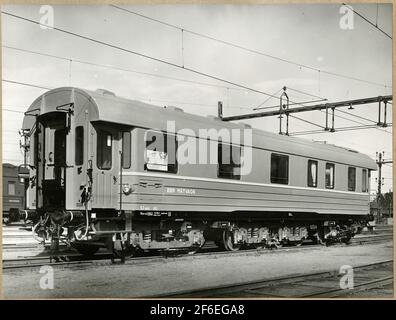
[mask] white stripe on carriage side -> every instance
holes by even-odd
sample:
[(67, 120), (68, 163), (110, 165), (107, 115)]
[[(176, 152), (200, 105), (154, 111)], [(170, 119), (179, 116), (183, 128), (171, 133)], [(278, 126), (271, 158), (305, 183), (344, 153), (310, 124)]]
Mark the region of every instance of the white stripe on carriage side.
[(362, 195), (367, 196), (370, 194), (365, 193), (350, 191), (344, 191), (329, 189), (324, 189), (305, 187), (292, 186), (286, 185), (274, 184), (258, 183), (254, 182), (238, 181), (219, 178), (215, 179), (211, 178), (204, 178), (188, 176), (184, 176), (169, 174), (163, 174), (143, 172), (135, 172), (137, 171), (127, 172), (123, 171), (122, 174), (124, 176), (140, 176), (151, 177), (172, 179), (187, 180), (202, 181), (207, 182), (224, 183), (244, 185), (258, 186), (262, 186), (280, 188), (287, 188), (291, 189), (304, 190), (317, 191), (338, 193), (354, 195)]

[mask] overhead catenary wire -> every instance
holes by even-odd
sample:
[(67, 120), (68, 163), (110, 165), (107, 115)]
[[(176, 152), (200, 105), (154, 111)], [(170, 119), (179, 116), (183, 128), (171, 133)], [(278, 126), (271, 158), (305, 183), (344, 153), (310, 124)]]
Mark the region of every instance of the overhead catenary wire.
[[(340, 110), (337, 110), (341, 112), (357, 118), (371, 122), (377, 124), (377, 121), (372, 120), (361, 116), (359, 115), (352, 114), (348, 112)], [(389, 102), (388, 103), (389, 105)]]
[(317, 124), (313, 122), (309, 121), (305, 119), (303, 119), (294, 115), (288, 115), (291, 117), (306, 123), (310, 124), (314, 126), (319, 127), (323, 129), (326, 127)]
[[(214, 108), (218, 106), (215, 104), (212, 105), (194, 102), (179, 101), (175, 101), (161, 98), (155, 98), (135, 97), (131, 97), (128, 99), (132, 99), (153, 102), (164, 102), (174, 104), (189, 105), (193, 105), (197, 106)], [(45, 90), (50, 90), (55, 88), (46, 87), (39, 85), (29, 83), (10, 80), (6, 79), (2, 79), (2, 82), (26, 86)], [(246, 109), (250, 110), (251, 108), (250, 107), (236, 106), (229, 106), (226, 108), (235, 109)], [(15, 112), (19, 113), (23, 113), (25, 112), (6, 108), (2, 108), (3, 111)], [(17, 107), (15, 106), (9, 106), (12, 107)]]
[[(358, 124), (363, 125), (367, 125), (367, 124), (351, 119), (346, 118), (342, 116), (335, 114), (334, 116), (338, 118), (342, 119)], [(375, 129), (392, 135), (392, 132), (390, 132), (382, 128), (380, 128), (377, 126), (376, 125)], [(347, 112), (345, 112), (339, 109), (336, 110), (339, 112), (341, 112), (347, 114), (351, 116), (356, 116), (353, 114), (351, 114)], [(363, 118), (364, 120), (372, 122), (376, 124), (376, 122), (366, 118)], [(322, 110), (318, 110), (322, 113), (326, 113), (326, 112)], [(361, 118), (360, 116), (359, 118)]]
[[(141, 100), (146, 101), (166, 102), (171, 103), (177, 104), (194, 105), (205, 107), (215, 107), (215, 105), (202, 104), (198, 103), (186, 102), (178, 101), (174, 101), (163, 99), (141, 98)], [(8, 83), (15, 84), (32, 87), (40, 89), (48, 90), (52, 89), (52, 88), (34, 84), (4, 79), (1, 81)], [(348, 115), (358, 117), (371, 122), (375, 123), (375, 121), (362, 117), (340, 110), (337, 110)], [(6, 108), (1, 109), (4, 111), (23, 114), (25, 112)], [(335, 115), (336, 117), (356, 123), (364, 125), (363, 123), (359, 122), (339, 116), (340, 115)], [(248, 107), (236, 107), (230, 106), (226, 108), (243, 109), (251, 109)], [(320, 126), (294, 116), (296, 119), (321, 127), (323, 126)], [(374, 127), (379, 130), (387, 133), (392, 134), (392, 133), (381, 128)], [(318, 110), (323, 113), (325, 111)], [(273, 108), (272, 106), (268, 108)], [(280, 91), (279, 89), (277, 93)]]
[(328, 100), (323, 97), (312, 94), (305, 91), (300, 90), (298, 89), (292, 88), (289, 86), (288, 85), (287, 90), (288, 90), (303, 94), (303, 95), (312, 96), (310, 97), (322, 100)]
[[(386, 36), (391, 39), (393, 38), (387, 33), (385, 31), (378, 27), (377, 23), (375, 24), (373, 23), (361, 14), (359, 13), (349, 5), (346, 5), (344, 2), (343, 5), (347, 7), (354, 13), (365, 21), (371, 25), (375, 28), (377, 29)], [(377, 8), (377, 20), (378, 18), (378, 6)]]
[[(266, 95), (271, 97), (278, 98), (270, 94), (257, 89), (251, 88), (247, 86), (243, 85), (212, 75), (191, 68), (187, 68), (165, 60), (157, 58), (144, 54), (131, 50), (99, 40), (86, 36), (60, 28), (54, 27), (52, 29), (57, 31), (90, 41), (98, 44), (106, 46), (126, 52), (149, 59), (169, 65), (178, 68), (185, 70), (210, 78), (226, 83), (254, 92)], [(1, 11), (3, 14), (11, 16), (15, 18), (39, 25), (43, 25), (40, 22), (27, 18), (18, 15), (3, 11)]]
[[(198, 105), (204, 107), (213, 107), (215, 106), (189, 102), (179, 102), (162, 99), (139, 98), (144, 101), (150, 101), (165, 102), (177, 104), (194, 105)], [(51, 88), (33, 84), (4, 79), (1, 81), (15, 84), (27, 86), (36, 88), (49, 90)], [(319, 127), (324, 128), (324, 127), (316, 124), (307, 120), (294, 116), (293, 117), (299, 120)], [(22, 111), (5, 108), (1, 110), (15, 113), (24, 114), (24, 112)], [(338, 115), (334, 116), (356, 123), (364, 125), (363, 123), (350, 119), (345, 118)], [(299, 132), (289, 135), (294, 135), (308, 134), (312, 131), (308, 131), (309, 133), (304, 132)], [(378, 126), (372, 127), (387, 133), (392, 134), (392, 133), (377, 127)], [(233, 107), (229, 106), (228, 108), (233, 108), (242, 109), (240, 108), (251, 109), (248, 107)], [(354, 116), (346, 112), (343, 112), (349, 115)], [(318, 110), (323, 113), (325, 111), (320, 110)], [(370, 121), (369, 119), (363, 118), (365, 119)], [(340, 111), (342, 110), (337, 110)], [(291, 116), (293, 115), (288, 115)], [(316, 133), (318, 132), (313, 132)]]
[(338, 73), (325, 70), (310, 66), (272, 55), (231, 42), (227, 41), (194, 31), (172, 24), (156, 19), (150, 17), (122, 7), (115, 5), (111, 4), (110, 6), (117, 9), (140, 17), (178, 30), (183, 30), (183, 32), (191, 34), (200, 37), (204, 38), (236, 48), (242, 50), (276, 60), (296, 66), (300, 68), (303, 68), (322, 73), (336, 77), (339, 77), (351, 80), (363, 82), (369, 84), (383, 87), (387, 88), (391, 88), (391, 85), (379, 83), (367, 80)]
[[(298, 102), (298, 103), (293, 102), (288, 104), (289, 106), (298, 105), (303, 106), (307, 106), (309, 105), (307, 104), (320, 102), (327, 101), (327, 99), (320, 99), (318, 100), (314, 100)], [(253, 108), (252, 110), (256, 111), (258, 110), (269, 109), (279, 108), (281, 106), (277, 105), (273, 105), (275, 106), (257, 107)]]
[[(268, 97), (268, 98), (252, 109), (255, 110), (262, 108), (273, 108), (271, 107), (261, 107), (271, 99), (274, 97)], [(271, 95), (277, 96), (282, 90), (282, 88), (278, 90), (274, 93)]]
[[(54, 28), (55, 30), (71, 35), (91, 41), (99, 44), (104, 45), (124, 51), (140, 56), (170, 65), (179, 68), (207, 77), (239, 87), (247, 90), (259, 93), (266, 95), (270, 97), (280, 98), (259, 90), (224, 79), (192, 69), (183, 67), (168, 61), (153, 57), (143, 54), (127, 49), (114, 45), (98, 40), (85, 36), (72, 32), (58, 28)], [(22, 17), (2, 11), (2, 13), (8, 15), (21, 19), (40, 25), (41, 23), (33, 20)], [(45, 87), (35, 86), (39, 88), (49, 89)], [(11, 83), (19, 83), (14, 81), (8, 81)]]
[(217, 84), (214, 84), (197, 81), (180, 78), (167, 76), (163, 75), (146, 72), (130, 69), (123, 68), (112, 65), (102, 64), (86, 61), (79, 59), (44, 53), (36, 51), (5, 45), (1, 47), (8, 49), (19, 51), (51, 58), (58, 59), (66, 61), (72, 61), (75, 63), (83, 64), (98, 67), (120, 71), (138, 74), (171, 80), (172, 80), (198, 85), (213, 87), (224, 89), (228, 89), (240, 91), (245, 91), (245, 89), (238, 88), (225, 86)]
[[(175, 63), (159, 58), (158, 58), (132, 50), (100, 40), (87, 36), (82, 35), (78, 33), (70, 31), (58, 27), (54, 27), (51, 29), (59, 32), (82, 39), (104, 46), (128, 53), (147, 59), (171, 66), (172, 67), (184, 70), (204, 77), (209, 78), (225, 83), (250, 91), (268, 96), (273, 96), (266, 92), (241, 84), (213, 75), (194, 69), (179, 65)], [(2, 10), (1, 13), (15, 18), (41, 26), (44, 25), (38, 21), (24, 17), (8, 12)]]
[[(128, 49), (99, 40), (70, 31), (61, 28), (53, 27), (52, 30), (53, 30), (73, 36), (95, 43), (115, 49), (132, 54), (148, 59), (178, 68), (209, 78), (222, 82), (227, 83), (240, 88), (257, 93), (261, 94), (278, 99), (279, 97), (273, 95), (258, 89), (253, 88), (216, 76), (190, 68), (183, 66), (161, 59), (157, 58)], [(38, 25), (42, 25), (40, 22), (24, 17), (18, 15), (3, 11), (1, 13), (19, 19)], [(298, 104), (297, 102), (291, 101), (293, 103)]]
[[(111, 65), (107, 65), (101, 64), (85, 61), (79, 59), (66, 57), (57, 55), (49, 54), (11, 46), (4, 45), (1, 47), (5, 48), (28, 53), (62, 60), (70, 62), (69, 73), (69, 83), (71, 80), (71, 64), (72, 62), (105, 68), (144, 75), (160, 78), (167, 79), (189, 83), (196, 85), (199, 85), (227, 89), (227, 95), (228, 95), (228, 89), (240, 91), (245, 91), (245, 89), (230, 87), (202, 82), (191, 80), (172, 77), (156, 74), (134, 70), (122, 68)], [(308, 96), (320, 98), (322, 100), (315, 100), (311, 102), (325, 101), (328, 100), (321, 97), (299, 90), (293, 88), (287, 87), (288, 90), (294, 91)], [(276, 95), (283, 89), (279, 89), (278, 91), (274, 93), (263, 102), (257, 106), (252, 110), (268, 108), (274, 108), (272, 107), (260, 107), (272, 98), (280, 98)], [(250, 109), (246, 107), (229, 107), (231, 108), (246, 109)], [(306, 102), (302, 102), (300, 103), (293, 103), (296, 104), (301, 104)]]
[[(335, 132), (350, 131), (356, 130), (367, 129), (375, 128), (377, 126), (373, 125), (363, 125), (361, 126), (357, 126), (345, 127), (335, 128)], [(293, 132), (288, 135), (292, 136), (305, 135), (309, 134), (313, 134), (328, 133), (328, 131), (322, 130), (315, 130), (313, 131), (309, 131)], [(391, 126), (393, 124), (391, 123), (387, 125)]]
[(49, 90), (52, 88), (42, 86), (40, 85), (36, 85), (23, 82), (14, 81), (12, 80), (2, 79), (2, 82), (4, 82), (8, 83), (21, 85), (26, 86), (37, 88), (40, 89)]

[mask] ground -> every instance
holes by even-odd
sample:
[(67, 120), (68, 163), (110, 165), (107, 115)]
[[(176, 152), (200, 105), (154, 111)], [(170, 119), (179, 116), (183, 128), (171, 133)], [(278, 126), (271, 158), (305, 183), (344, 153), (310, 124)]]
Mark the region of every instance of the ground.
[(107, 264), (100, 264), (66, 267), (54, 267), (54, 289), (44, 290), (40, 288), (40, 280), (43, 276), (37, 268), (14, 270), (3, 270), (3, 293), (5, 298), (104, 298), (125, 298), (154, 296), (163, 293), (214, 286), (261, 279), (279, 277), (292, 274), (333, 270), (338, 272), (341, 266), (348, 265), (355, 266), (393, 259), (393, 242), (386, 243), (366, 245), (324, 247), (298, 251), (274, 251), (267, 254), (252, 253), (244, 255), (217, 256), (213, 258), (208, 256), (187, 256), (180, 258), (173, 258), (152, 262), (141, 262), (111, 265)]

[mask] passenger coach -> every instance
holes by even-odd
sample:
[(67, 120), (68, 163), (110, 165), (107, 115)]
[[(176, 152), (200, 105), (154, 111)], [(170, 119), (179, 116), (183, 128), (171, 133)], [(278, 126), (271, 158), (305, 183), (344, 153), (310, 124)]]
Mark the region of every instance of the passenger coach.
[(25, 195), (25, 188), (28, 188), (24, 178), (27, 178), (29, 173), (27, 169), (26, 169), (21, 166), (17, 166), (8, 163), (4, 163), (2, 167), (3, 171), (3, 196), (2, 201), (3, 213), (3, 223), (6, 224), (19, 221), (21, 216), (24, 216), (25, 202), (26, 204)]
[[(106, 244), (122, 255), (141, 249), (172, 249), (197, 250), (208, 238), (229, 250), (237, 250), (242, 246), (280, 245), (287, 243), (299, 244), (308, 239), (321, 242), (348, 241), (368, 221), (369, 207), (370, 172), (376, 169), (376, 163), (368, 156), (349, 149), (270, 133), (250, 128), (246, 125), (224, 122), (217, 118), (188, 114), (175, 107), (160, 107), (120, 98), (105, 90), (93, 92), (74, 88), (60, 88), (49, 91), (36, 99), (25, 114), (23, 129), (30, 130), (30, 216), (35, 222), (34, 231), (42, 238), (51, 238), (55, 249), (60, 239), (69, 242), (82, 252), (90, 254)], [(233, 132), (242, 132), (238, 144), (226, 134), (213, 138), (209, 132)], [(180, 154), (186, 151), (190, 164), (180, 160)], [(244, 170), (248, 164), (251, 149), (251, 170)], [(185, 147), (196, 145), (195, 154)]]

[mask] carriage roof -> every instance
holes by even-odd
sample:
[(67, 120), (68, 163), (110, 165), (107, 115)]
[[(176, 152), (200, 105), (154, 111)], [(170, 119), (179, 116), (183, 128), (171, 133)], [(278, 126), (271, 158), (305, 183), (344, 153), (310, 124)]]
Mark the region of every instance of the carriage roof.
[[(214, 129), (219, 130), (223, 128), (232, 129), (246, 129), (247, 125), (222, 121), (218, 118), (202, 116), (183, 112), (181, 109), (173, 107), (162, 107), (119, 97), (104, 90), (94, 92), (77, 88), (64, 87), (51, 90), (38, 97), (27, 110), (31, 113), (37, 112), (40, 114), (55, 111), (57, 106), (74, 103), (74, 114), (79, 115), (85, 110), (89, 110), (91, 123), (99, 121), (129, 126), (147, 128), (164, 131), (167, 129), (167, 121), (175, 121), (176, 130), (189, 128), (198, 133), (198, 129)], [(304, 139), (276, 134), (252, 128), (254, 147), (264, 148), (276, 152), (292, 154), (318, 159), (337, 162), (376, 170), (376, 163), (368, 156), (353, 150), (328, 144), (314, 142)], [(33, 116), (25, 115), (23, 123), (23, 129), (31, 129), (35, 121)]]

